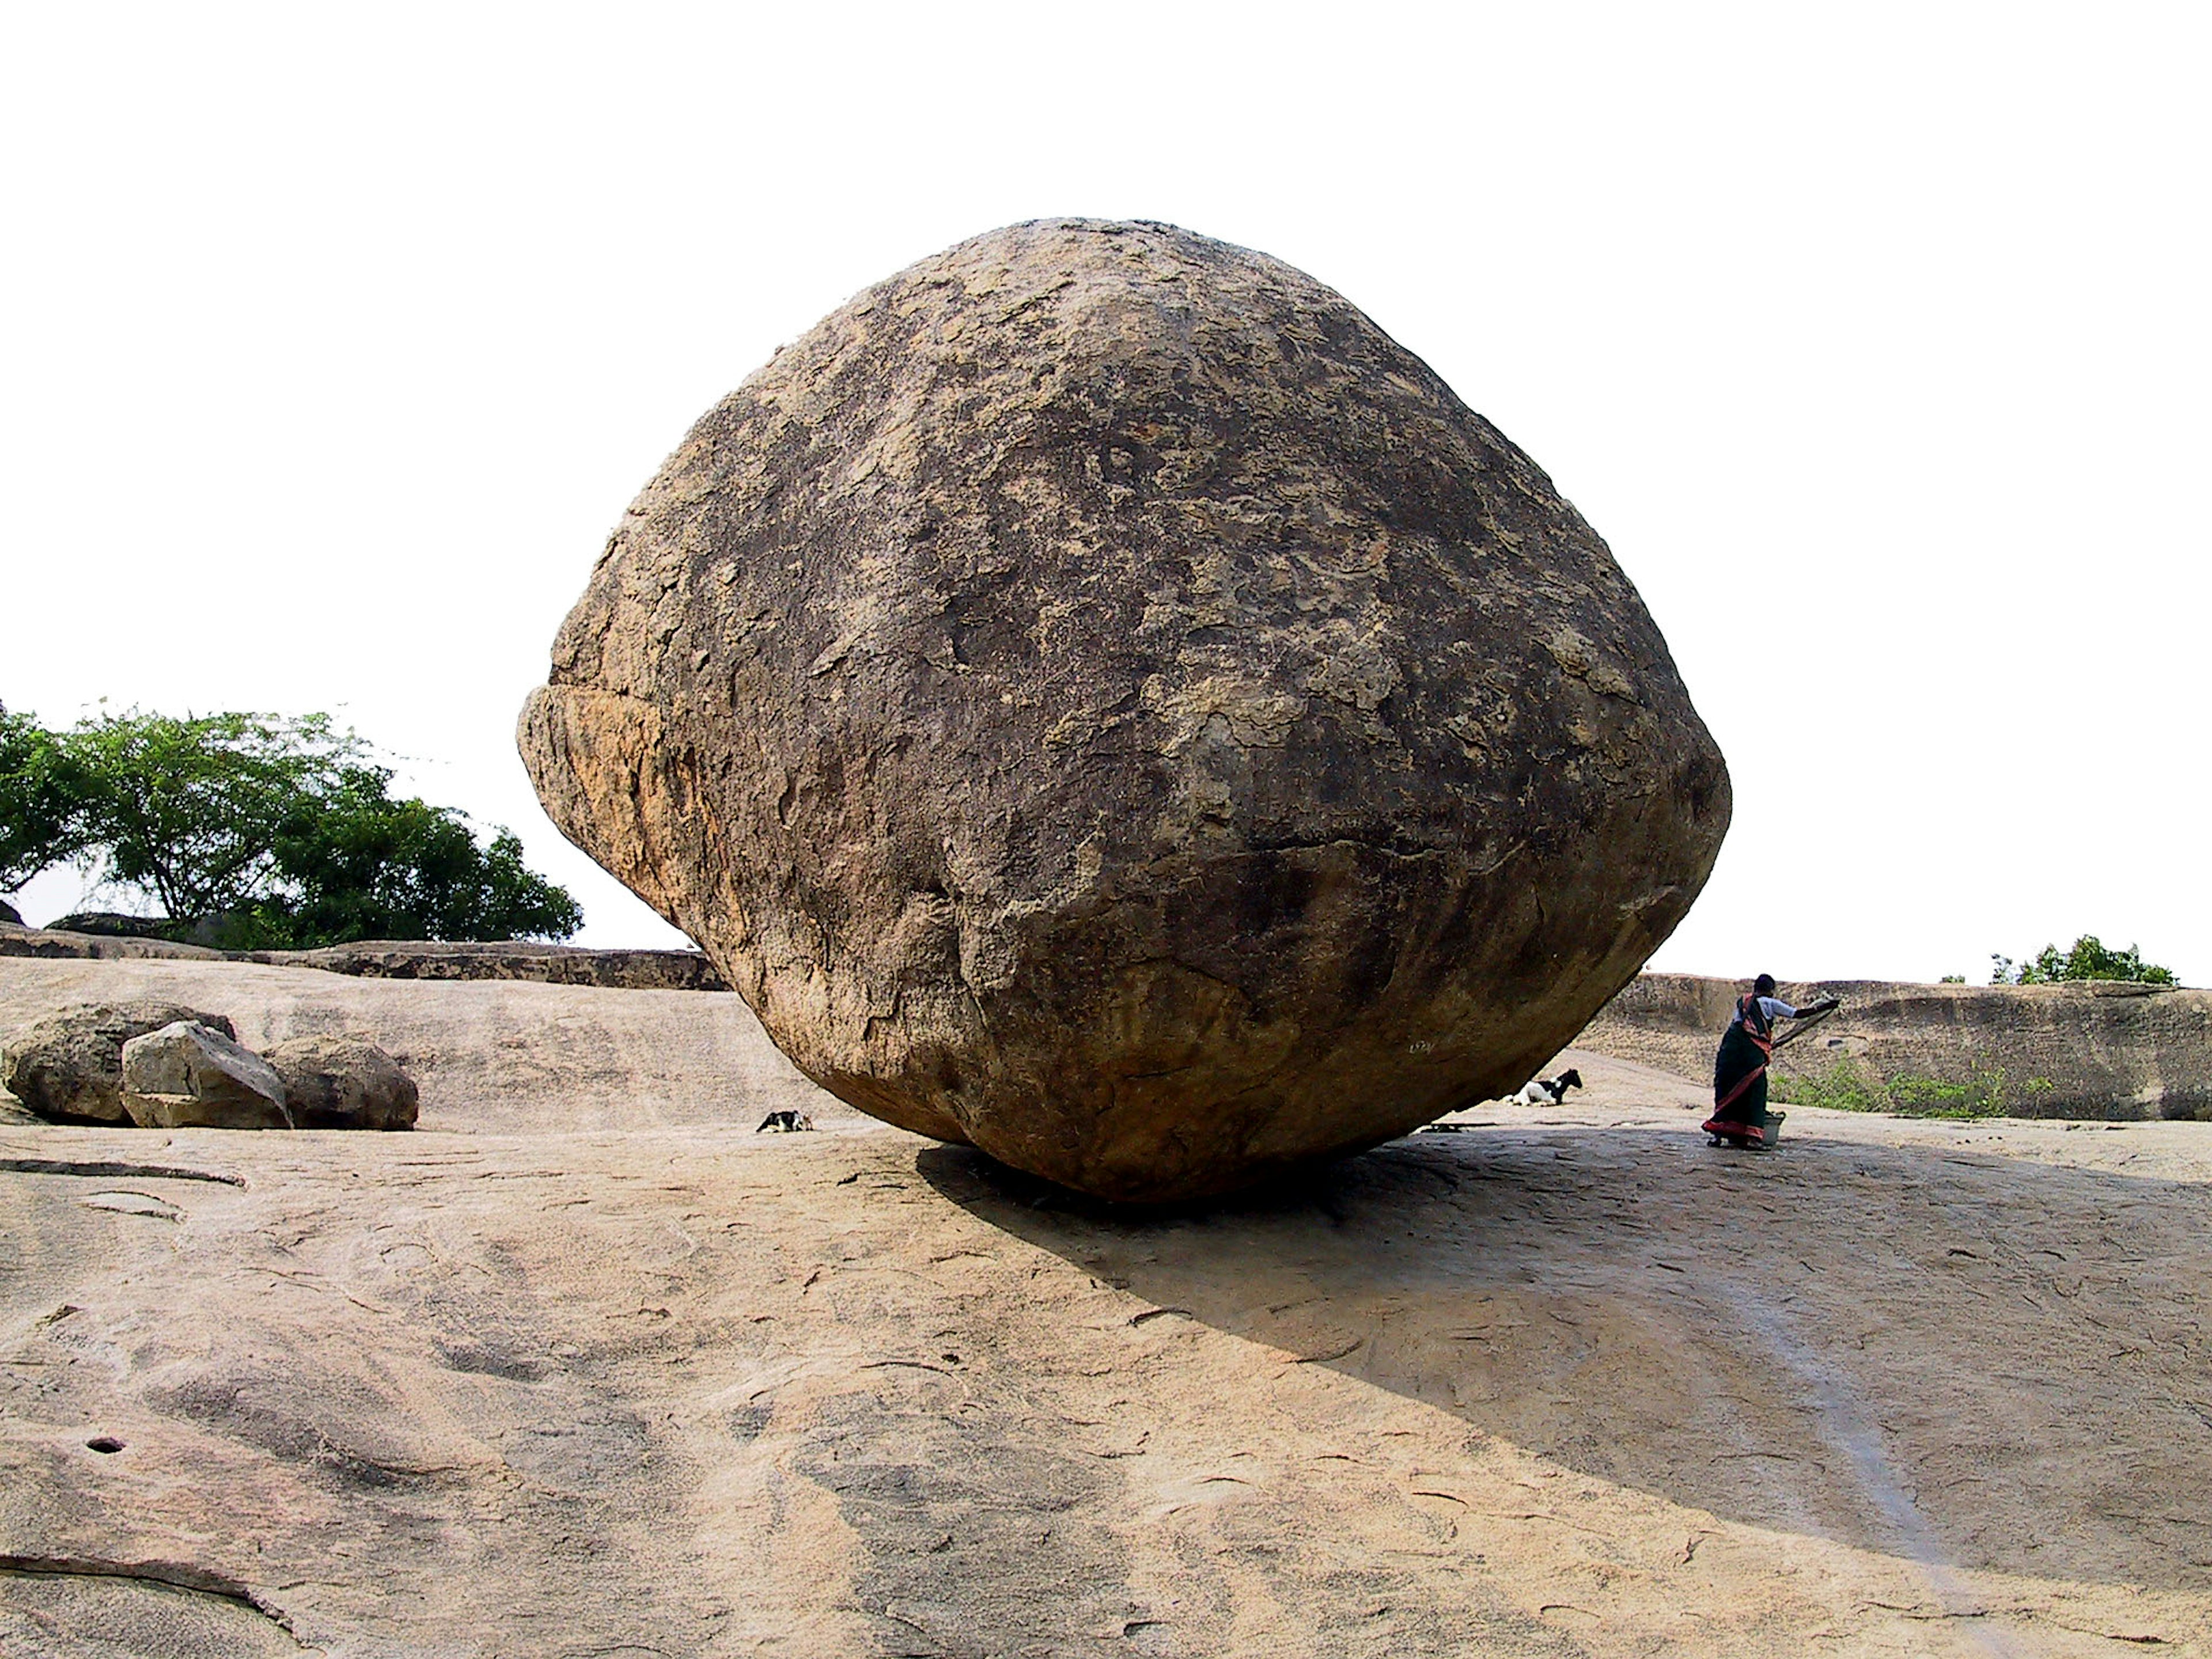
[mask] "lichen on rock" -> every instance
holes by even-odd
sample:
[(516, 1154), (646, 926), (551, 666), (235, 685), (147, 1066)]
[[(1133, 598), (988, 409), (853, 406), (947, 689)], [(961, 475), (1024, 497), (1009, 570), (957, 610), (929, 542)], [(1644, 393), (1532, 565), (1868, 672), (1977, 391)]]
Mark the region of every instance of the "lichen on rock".
[(1640, 600), (1602, 543), (1526, 457), (1342, 296), (1276, 260), (1163, 225), (1062, 220), (981, 235), (866, 289), (710, 410), (631, 507), (556, 642), (550, 680), (526, 704), (519, 741), (544, 801), (563, 830), (697, 942), (803, 1072), (862, 1109), (1094, 1194), (1154, 1201), (1220, 1192), (1307, 1159), (1370, 1145), (1522, 1082), (1626, 981), (1680, 919), (1710, 871), (1730, 812), (1727, 772)]

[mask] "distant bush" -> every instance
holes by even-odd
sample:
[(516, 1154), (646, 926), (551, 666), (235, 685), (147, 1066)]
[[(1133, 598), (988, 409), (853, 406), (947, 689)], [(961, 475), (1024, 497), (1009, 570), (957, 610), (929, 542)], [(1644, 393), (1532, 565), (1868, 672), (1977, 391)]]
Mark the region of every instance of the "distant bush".
[(2101, 980), (2172, 985), (2178, 982), (2171, 969), (2142, 962), (2138, 948), (2132, 944), (2122, 951), (2106, 948), (2095, 935), (2084, 935), (2076, 939), (2070, 950), (2062, 952), (2056, 945), (2049, 945), (2028, 961), (2015, 965), (2010, 957), (1993, 953), (1991, 984), (2030, 985)]
[(1822, 1073), (1775, 1076), (1772, 1086), (1773, 1097), (1785, 1104), (1922, 1117), (1974, 1118), (2005, 1115), (2014, 1103), (2029, 1103), (2051, 1092), (2054, 1085), (2046, 1078), (2030, 1078), (2014, 1097), (2002, 1068), (1976, 1062), (1966, 1081), (1954, 1081), (1913, 1074), (1900, 1074), (1885, 1079), (1845, 1055)]

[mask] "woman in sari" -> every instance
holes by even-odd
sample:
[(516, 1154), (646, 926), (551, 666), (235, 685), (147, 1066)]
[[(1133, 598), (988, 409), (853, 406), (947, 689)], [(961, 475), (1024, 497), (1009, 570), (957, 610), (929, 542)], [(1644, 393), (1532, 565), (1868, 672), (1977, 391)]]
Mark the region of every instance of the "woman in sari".
[(1750, 1150), (1768, 1150), (1774, 1143), (1786, 1113), (1769, 1110), (1767, 1103), (1768, 1068), (1775, 1045), (1774, 1025), (1777, 1019), (1808, 1018), (1838, 1006), (1838, 998), (1824, 997), (1799, 1009), (1776, 997), (1777, 984), (1771, 975), (1759, 975), (1750, 994), (1739, 999), (1717, 1055), (1714, 1114), (1701, 1126), (1706, 1133)]

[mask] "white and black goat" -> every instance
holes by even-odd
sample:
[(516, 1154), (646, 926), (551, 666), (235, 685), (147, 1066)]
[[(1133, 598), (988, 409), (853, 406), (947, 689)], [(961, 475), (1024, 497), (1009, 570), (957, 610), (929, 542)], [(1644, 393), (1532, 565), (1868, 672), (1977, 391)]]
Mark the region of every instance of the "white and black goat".
[(1507, 1099), (1512, 1103), (1534, 1106), (1560, 1104), (1568, 1089), (1583, 1087), (1583, 1084), (1577, 1070), (1570, 1068), (1556, 1078), (1533, 1079)]
[(788, 1133), (811, 1131), (814, 1127), (809, 1116), (804, 1111), (787, 1110), (770, 1111), (757, 1127), (756, 1133)]

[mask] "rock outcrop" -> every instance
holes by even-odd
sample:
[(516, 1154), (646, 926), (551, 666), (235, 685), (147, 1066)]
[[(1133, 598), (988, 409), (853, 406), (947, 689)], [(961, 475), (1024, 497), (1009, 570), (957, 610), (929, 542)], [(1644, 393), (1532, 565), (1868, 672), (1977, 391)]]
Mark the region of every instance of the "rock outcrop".
[(251, 959), (366, 977), (430, 980), (496, 979), (632, 989), (715, 991), (727, 989), (705, 957), (694, 951), (599, 950), (528, 942), (362, 941), (299, 951), (256, 953)]
[(122, 1048), (123, 1103), (131, 1121), (141, 1127), (186, 1128), (288, 1129), (295, 1127), (286, 1106), (284, 1083), (267, 1061), (222, 1033), (198, 1024), (181, 1020), (128, 1041)]
[(418, 1117), (419, 1092), (416, 1083), (388, 1053), (366, 1040), (337, 1036), (310, 1036), (290, 1039), (266, 1048), (262, 1056), (282, 1081), (284, 1100), (295, 1127), (303, 1129), (352, 1129), (396, 1130), (411, 1127)]
[[(2157, 1118), (2212, 1120), (2212, 992), (2116, 981), (2024, 987), (1837, 981), (1782, 985), (1782, 996), (1796, 1003), (1830, 991), (1844, 998), (1844, 1007), (1812, 1033), (1776, 1051), (1771, 1092), (1778, 1103), (1847, 1104), (1866, 1109), (2116, 1121)], [(1644, 974), (1620, 992), (1577, 1039), (1577, 1046), (1690, 1076), (1710, 1077), (1719, 1036), (1748, 983), (1671, 974)]]
[(270, 966), (301, 967), (361, 977), (438, 980), (507, 980), (622, 989), (717, 991), (728, 989), (704, 957), (695, 951), (601, 950), (526, 941), (477, 942), (367, 940), (307, 950), (230, 951), (142, 936), (79, 933), (56, 928), (0, 932), (0, 957), (88, 960), (156, 960), (249, 963)]
[(631, 508), (556, 643), (550, 682), (528, 702), (519, 741), (546, 807), (565, 832), (699, 943), (802, 1071), (866, 1111), (1094, 1194), (1148, 1201), (1217, 1193), (1304, 1160), (1366, 1146), (1524, 1081), (1664, 940), (1705, 881), (1729, 817), (1728, 775), (1644, 608), (1601, 542), (1531, 461), (1340, 295), (1278, 261), (1161, 225), (1059, 220), (982, 235), (867, 289), (710, 410)]
[(190, 1022), (234, 1039), (236, 1030), (226, 1017), (161, 1000), (134, 1000), (109, 1004), (83, 1004), (65, 1008), (27, 1027), (8, 1039), (0, 1067), (0, 1084), (33, 1115), (52, 1121), (120, 1124), (129, 1121), (123, 1097), (123, 1048), (131, 1040), (177, 1022)]

